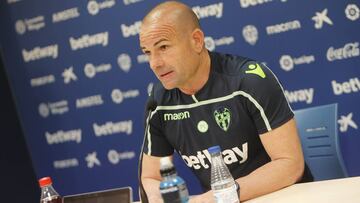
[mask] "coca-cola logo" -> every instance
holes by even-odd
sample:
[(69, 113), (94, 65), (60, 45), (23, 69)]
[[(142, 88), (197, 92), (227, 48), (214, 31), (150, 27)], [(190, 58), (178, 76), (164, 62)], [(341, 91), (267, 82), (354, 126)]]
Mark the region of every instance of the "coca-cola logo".
[(358, 42), (353, 42), (355, 43), (347, 43), (344, 47), (336, 49), (334, 47), (330, 47), (327, 52), (327, 60), (329, 61), (340, 60), (349, 58), (356, 57), (360, 55), (359, 44)]

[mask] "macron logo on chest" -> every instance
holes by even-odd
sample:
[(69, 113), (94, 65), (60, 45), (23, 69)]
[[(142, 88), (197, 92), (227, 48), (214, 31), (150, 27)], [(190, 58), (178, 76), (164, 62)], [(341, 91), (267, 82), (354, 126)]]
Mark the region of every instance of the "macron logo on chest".
[(164, 116), (164, 121), (175, 120), (181, 120), (185, 119), (190, 118), (190, 112), (188, 111), (183, 111), (185, 112), (173, 113), (165, 113)]
[[(196, 155), (185, 156), (187, 155), (181, 155), (182, 158), (188, 167), (193, 168), (196, 170), (203, 168), (207, 169), (210, 167), (211, 161), (211, 156), (207, 149), (201, 151), (197, 151)], [(230, 149), (226, 149), (222, 151), (223, 161), (224, 159), (225, 164), (230, 165), (230, 164), (238, 162), (240, 164), (244, 163), (248, 158), (248, 144), (247, 142), (243, 144), (242, 144), (241, 148), (237, 147), (234, 147)]]

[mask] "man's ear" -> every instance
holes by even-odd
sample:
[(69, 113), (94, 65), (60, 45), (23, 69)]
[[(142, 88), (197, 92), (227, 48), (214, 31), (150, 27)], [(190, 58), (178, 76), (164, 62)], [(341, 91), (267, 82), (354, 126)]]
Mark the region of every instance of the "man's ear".
[(203, 50), (204, 46), (204, 33), (198, 28), (196, 28), (192, 33), (191, 35), (192, 39), (192, 43), (194, 50), (198, 53), (199, 53)]

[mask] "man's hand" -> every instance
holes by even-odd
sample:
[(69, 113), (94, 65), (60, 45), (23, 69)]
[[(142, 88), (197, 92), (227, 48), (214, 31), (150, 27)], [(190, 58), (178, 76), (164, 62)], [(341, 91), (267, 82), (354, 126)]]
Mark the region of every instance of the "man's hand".
[(215, 201), (212, 190), (209, 191), (200, 195), (192, 196), (190, 199), (189, 203), (215, 203)]

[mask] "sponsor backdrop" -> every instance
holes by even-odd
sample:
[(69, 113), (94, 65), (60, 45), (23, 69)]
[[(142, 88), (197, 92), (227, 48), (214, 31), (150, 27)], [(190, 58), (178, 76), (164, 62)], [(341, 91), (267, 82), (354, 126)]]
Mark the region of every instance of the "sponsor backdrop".
[[(138, 158), (143, 137), (143, 123), (144, 107), (148, 93), (156, 79), (149, 68), (147, 58), (139, 49), (138, 34), (142, 18), (149, 9), (161, 1), (149, 0), (132, 0), (46, 1), (4, 0), (0, 2), (1, 43), (2, 53), (20, 118), (23, 127), (37, 177), (52, 176), (55, 181), (55, 186), (60, 193), (64, 195), (130, 185), (133, 189), (137, 200), (137, 174)], [(183, 1), (190, 5), (199, 17), (206, 36), (207, 49), (247, 56), (266, 63), (278, 76), (282, 82), (288, 99), (293, 109), (297, 109), (338, 102), (338, 127), (341, 146), (348, 172), (351, 176), (360, 175), (360, 135), (359, 131), (360, 119), (359, 98), (360, 84), (360, 59), (359, 55), (360, 27), (359, 10), (360, 4), (358, 0), (347, 1), (241, 0), (216, 1), (212, 0), (192, 1)], [(198, 186), (187, 173), (184, 178), (190, 183), (191, 193), (199, 192)], [(182, 165), (181, 170), (186, 168)]]

